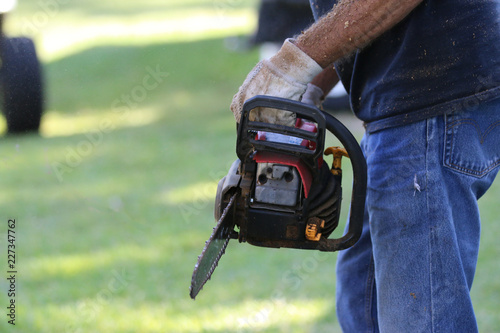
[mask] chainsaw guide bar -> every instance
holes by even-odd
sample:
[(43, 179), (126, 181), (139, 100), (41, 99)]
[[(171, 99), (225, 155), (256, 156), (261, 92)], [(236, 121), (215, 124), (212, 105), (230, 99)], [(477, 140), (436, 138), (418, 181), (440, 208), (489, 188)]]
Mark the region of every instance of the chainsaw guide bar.
[(217, 266), (221, 257), (224, 253), (234, 228), (234, 218), (226, 218), (235, 200), (236, 192), (230, 199), (214, 229), (210, 238), (205, 244), (205, 246), (196, 263), (191, 282), (190, 291), (190, 297), (194, 299), (207, 281), (211, 278), (212, 274)]

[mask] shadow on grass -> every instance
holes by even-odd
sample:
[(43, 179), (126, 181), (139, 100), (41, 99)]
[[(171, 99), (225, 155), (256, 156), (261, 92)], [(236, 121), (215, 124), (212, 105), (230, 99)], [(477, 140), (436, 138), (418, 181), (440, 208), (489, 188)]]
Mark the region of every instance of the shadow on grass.
[[(19, 220), (19, 254), (24, 266), (19, 282), (21, 290), (20, 303), (26, 313), (25, 332), (53, 332), (72, 331), (153, 332), (201, 332), (254, 331), (277, 332), (331, 331), (336, 321), (333, 311), (335, 255), (321, 255), (306, 251), (260, 249), (232, 241), (215, 274), (195, 303), (189, 299), (188, 288), (194, 264), (214, 224), (212, 213), (213, 200), (208, 193), (196, 194), (197, 184), (214, 183), (227, 171), (228, 163), (235, 159), (235, 127), (227, 106), (234, 92), (255, 61), (255, 54), (235, 55), (224, 52), (222, 39), (195, 42), (133, 47), (98, 47), (46, 65), (50, 90), (49, 109), (69, 121), (54, 120), (57, 126), (67, 126), (74, 116), (74, 122), (81, 122), (90, 114), (88, 124), (60, 136), (11, 138), (2, 139), (0, 167), (5, 177), (0, 178), (2, 213)], [(169, 75), (139, 103), (130, 114), (152, 111), (157, 117), (133, 127), (133, 117), (127, 122), (113, 117), (113, 101), (144, 86), (144, 77), (157, 65)], [(480, 292), (482, 303), (496, 304), (493, 296), (499, 288), (485, 277)], [(106, 118), (115, 126), (100, 137), (94, 132)], [(56, 162), (69, 167), (59, 180), (53, 166)], [(167, 199), (185, 188), (194, 190), (179, 200)], [(487, 216), (497, 216), (496, 201), (492, 201)], [(489, 249), (496, 241), (493, 232), (485, 236)], [(494, 265), (496, 256), (491, 256), (486, 263)], [(0, 285), (5, 290), (5, 280)]]
[[(313, 271), (328, 278), (310, 285), (303, 280), (311, 275), (303, 266), (310, 254), (252, 248), (245, 244), (232, 243), (213, 279), (196, 302), (189, 300), (188, 289), (194, 264), (214, 224), (212, 213), (213, 198), (204, 193), (197, 200), (169, 201), (164, 196), (190, 186), (216, 181), (226, 173), (228, 164), (235, 159), (235, 125), (227, 106), (234, 92), (254, 63), (255, 54), (235, 56), (222, 50), (223, 41), (219, 40), (135, 47), (102, 47), (88, 50), (48, 64), (46, 68), (51, 93), (49, 108), (69, 121), (54, 120), (58, 126), (68, 126), (72, 116), (77, 123), (90, 117), (89, 123), (76, 131), (53, 137), (5, 139), (1, 148), (6, 154), (2, 168), (11, 176), (0, 181), (6, 194), (2, 198), (6, 207), (4, 214), (18, 218), (22, 223), (18, 233), (24, 244), (20, 252), (24, 259), (25, 275), (20, 281), (25, 291), (22, 302), (33, 315), (27, 331), (65, 331), (69, 325), (88, 331), (96, 330), (120, 332), (150, 331), (141, 319), (159, 323), (159, 327), (172, 327), (171, 332), (226, 332), (238, 326), (238, 319), (252, 323), (262, 310), (273, 309), (266, 330), (279, 330), (287, 313), (280, 310), (268, 299), (273, 292), (282, 290), (292, 309), (300, 307), (301, 299), (322, 297), (324, 290), (332, 288), (333, 262)], [(136, 127), (131, 123), (114, 123), (112, 102), (142, 85), (148, 66), (155, 69), (157, 64), (170, 75), (131, 110), (133, 114), (152, 109), (158, 118)], [(89, 138), (102, 119), (108, 119), (117, 126), (97, 139)], [(132, 278), (125, 288), (114, 282), (121, 272), (128, 272)], [(54, 162), (66, 166), (60, 180), (55, 174)], [(283, 282), (284, 272), (293, 280)], [(295, 281), (304, 288), (297, 292)], [(319, 307), (313, 301), (309, 307)]]
[(110, 20), (123, 21), (135, 16), (149, 17), (150, 15), (159, 14), (167, 15), (174, 11), (185, 13), (194, 10), (204, 10), (210, 13), (222, 11), (226, 9), (245, 8), (254, 8), (255, 2), (248, 0), (240, 0), (236, 1), (232, 0), (171, 0), (167, 1), (153, 0), (134, 1), (132, 0), (124, 0), (117, 3), (97, 0), (73, 1), (56, 0), (54, 1), (45, 3), (32, 1), (23, 1), (14, 12), (17, 17), (22, 18), (24, 22), (30, 18), (35, 24), (40, 18), (35, 15), (41, 16), (44, 13), (53, 17), (58, 15), (63, 11), (74, 15), (84, 20), (91, 21), (93, 18), (101, 16), (109, 17)]
[[(168, 106), (169, 102), (183, 97), (182, 94), (187, 92), (187, 99), (203, 99), (203, 105), (210, 108), (214, 104), (227, 110), (232, 97), (248, 72), (256, 61), (256, 53), (238, 54), (230, 53), (224, 47), (222, 39), (209, 39), (195, 42), (155, 44), (144, 46), (105, 46), (92, 48), (46, 64), (45, 70), (49, 86), (48, 109), (60, 112), (76, 112), (89, 109), (102, 110), (125, 105), (135, 107), (142, 107), (158, 103)], [(114, 104), (117, 98), (121, 103)]]

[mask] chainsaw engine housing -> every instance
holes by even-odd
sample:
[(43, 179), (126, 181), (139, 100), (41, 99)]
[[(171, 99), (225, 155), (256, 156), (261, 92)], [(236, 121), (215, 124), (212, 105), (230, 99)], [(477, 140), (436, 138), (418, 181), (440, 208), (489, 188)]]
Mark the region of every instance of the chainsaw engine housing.
[(273, 205), (280, 205), (290, 207), (294, 207), (300, 198), (301, 188), (301, 181), (297, 170), (291, 166), (262, 162), (257, 165), (254, 201), (257, 203), (261, 203)]
[[(242, 180), (239, 185), (241, 195), (235, 209), (240, 212), (236, 224), (239, 229), (239, 241), (258, 246), (277, 248), (281, 247), (307, 249), (318, 249), (337, 225), (340, 213), (341, 193), (341, 175), (333, 176), (332, 183), (328, 184), (329, 225), (325, 226), (325, 219), (309, 214), (310, 208), (319, 195), (313, 191), (321, 181), (320, 170), (323, 165), (324, 140), (326, 124), (324, 116), (319, 110), (300, 103), (294, 105), (298, 106), (297, 119), (295, 127), (249, 121), (249, 115), (252, 109), (247, 101), (238, 130), (237, 153), (241, 161), (238, 173)], [(323, 235), (322, 229), (328, 230), (328, 234)], [(280, 104), (280, 109), (284, 106)]]

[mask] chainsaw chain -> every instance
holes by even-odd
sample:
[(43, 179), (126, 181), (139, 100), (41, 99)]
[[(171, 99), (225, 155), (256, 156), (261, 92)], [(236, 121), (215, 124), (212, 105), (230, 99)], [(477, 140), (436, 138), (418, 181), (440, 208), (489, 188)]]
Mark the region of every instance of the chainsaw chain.
[[(233, 194), (224, 210), (219, 219), (216, 226), (213, 228), (213, 232), (209, 240), (205, 242), (204, 248), (198, 259), (193, 275), (190, 290), (190, 296), (194, 299), (199, 292), (203, 287), (206, 282), (210, 279), (213, 273), (217, 266), (220, 259), (225, 252), (228, 244), (231, 237), (232, 230), (219, 230), (220, 225), (223, 221), (234, 203), (237, 193)], [(200, 283), (199, 290), (196, 285), (196, 281), (197, 271), (199, 267), (201, 260), (212, 242), (217, 239), (218, 234), (223, 235), (225, 234), (224, 242), (209, 270), (203, 281)]]

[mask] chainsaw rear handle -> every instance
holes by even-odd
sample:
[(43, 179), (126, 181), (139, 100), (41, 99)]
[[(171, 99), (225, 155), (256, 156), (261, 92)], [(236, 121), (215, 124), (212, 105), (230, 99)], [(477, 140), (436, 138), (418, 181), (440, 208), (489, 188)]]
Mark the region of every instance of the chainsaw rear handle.
[[(331, 252), (345, 249), (354, 245), (360, 237), (362, 232), (365, 204), (367, 180), (367, 170), (365, 158), (357, 141), (349, 130), (339, 121), (335, 117), (320, 110), (314, 106), (291, 100), (269, 96), (258, 95), (246, 101), (243, 107), (240, 123), (238, 127), (237, 154), (242, 161), (246, 159), (248, 155), (255, 151), (268, 150), (279, 152), (284, 152), (304, 158), (313, 169), (317, 170), (318, 159), (323, 155), (325, 136), (325, 128), (339, 139), (346, 150), (351, 161), (353, 172), (353, 181), (352, 194), (347, 232), (342, 237), (335, 239), (327, 239), (323, 237), (319, 240), (317, 250)], [(297, 113), (297, 118), (302, 118), (315, 122), (318, 128), (317, 134), (288, 126), (257, 122), (249, 122), (248, 117), (250, 111), (259, 107), (270, 108)], [(313, 141), (316, 143), (316, 150), (311, 150), (306, 147), (259, 140), (255, 140), (255, 134), (259, 131), (279, 133)]]
[(326, 129), (339, 139), (346, 150), (351, 161), (353, 172), (353, 183), (348, 226), (348, 230), (342, 238), (334, 239), (326, 239), (320, 247), (321, 251), (334, 251), (346, 249), (354, 245), (359, 239), (362, 233), (365, 205), (367, 181), (367, 165), (362, 151), (357, 141), (349, 130), (337, 119), (328, 113), (322, 112), (326, 120)]
[[(300, 157), (314, 170), (318, 169), (317, 161), (323, 155), (326, 123), (325, 118), (321, 111), (317, 107), (286, 99), (269, 96), (258, 95), (246, 101), (243, 107), (240, 123), (238, 127), (238, 135), (236, 148), (238, 157), (244, 162), (247, 156), (255, 151), (267, 151), (281, 153), (285, 152), (292, 155)], [(249, 121), (249, 116), (251, 111), (260, 107), (288, 111), (292, 112), (297, 114), (297, 118), (302, 118), (313, 122), (317, 124), (318, 131), (315, 133), (289, 126), (253, 121)], [(312, 150), (305, 146), (282, 143), (270, 141), (256, 140), (256, 134), (260, 131), (277, 133), (311, 141), (316, 144), (316, 148)]]

